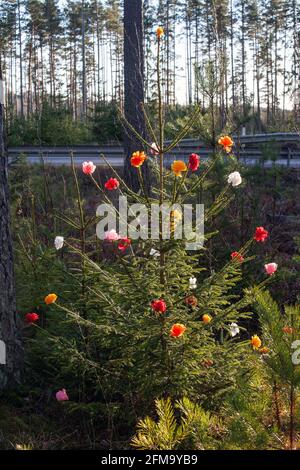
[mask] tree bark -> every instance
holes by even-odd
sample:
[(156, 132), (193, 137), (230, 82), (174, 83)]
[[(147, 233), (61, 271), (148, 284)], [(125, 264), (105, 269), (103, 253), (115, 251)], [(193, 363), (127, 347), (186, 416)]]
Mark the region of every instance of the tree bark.
[[(144, 104), (144, 37), (143, 14), (143, 0), (124, 0), (124, 96), (125, 94), (124, 108), (125, 116), (128, 122), (134, 127), (137, 132), (145, 138), (146, 136), (146, 129), (145, 120), (141, 105)], [(130, 166), (130, 157), (134, 151), (141, 150), (143, 146), (140, 141), (125, 125), (124, 132), (124, 151), (125, 155), (124, 170), (124, 177), (128, 185), (133, 190), (137, 192), (140, 188), (137, 171)], [(145, 182), (149, 182), (149, 172), (147, 162), (144, 162), (142, 169)]]
[[(0, 91), (0, 289), (1, 293), (0, 300), (0, 338), (1, 342), (0, 379), (0, 390), (12, 385), (19, 381), (22, 361), (22, 350), (16, 308), (13, 266), (13, 252), (10, 228), (9, 195), (7, 168), (7, 158), (5, 150), (4, 135), (4, 107), (1, 98), (2, 94)], [(2, 75), (0, 69), (0, 88), (2, 84)], [(6, 358), (4, 353), (6, 349)]]

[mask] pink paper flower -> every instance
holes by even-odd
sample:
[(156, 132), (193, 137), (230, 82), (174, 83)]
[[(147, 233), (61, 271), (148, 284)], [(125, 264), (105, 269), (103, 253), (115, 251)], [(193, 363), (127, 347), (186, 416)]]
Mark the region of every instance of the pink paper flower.
[(63, 401), (68, 401), (69, 399), (68, 395), (65, 389), (61, 389), (63, 390), (59, 390), (56, 394), (56, 400), (60, 402)]
[(82, 167), (83, 173), (88, 175), (92, 175), (96, 169), (96, 164), (95, 166), (93, 162), (90, 161), (88, 162), (83, 162)]
[(159, 151), (156, 143), (152, 143), (150, 153), (153, 155), (159, 155)]
[(264, 266), (265, 270), (268, 275), (272, 275), (277, 271), (278, 265), (275, 263), (269, 263)]
[(105, 234), (105, 240), (111, 242), (115, 241), (120, 240), (120, 236), (116, 231), (115, 229), (111, 229), (110, 231), (106, 231)]

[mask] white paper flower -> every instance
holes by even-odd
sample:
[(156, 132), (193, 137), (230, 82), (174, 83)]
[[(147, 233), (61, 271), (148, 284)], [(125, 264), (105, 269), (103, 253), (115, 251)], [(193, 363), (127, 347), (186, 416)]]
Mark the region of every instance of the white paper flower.
[(196, 289), (197, 287), (197, 280), (194, 276), (190, 278), (189, 281), (189, 285), (190, 289)]
[(230, 184), (234, 187), (239, 186), (242, 182), (242, 178), (239, 172), (237, 171), (234, 172), (230, 174), (229, 173), (228, 179), (228, 183)]
[(60, 236), (56, 236), (54, 243), (56, 250), (58, 250), (62, 249), (62, 248), (64, 244), (64, 237)]
[(231, 336), (234, 337), (240, 333), (240, 330), (237, 324), (235, 323), (231, 323), (229, 328)]
[(154, 256), (152, 257), (156, 258), (160, 257), (160, 252), (157, 250), (152, 248), (150, 251), (150, 256)]

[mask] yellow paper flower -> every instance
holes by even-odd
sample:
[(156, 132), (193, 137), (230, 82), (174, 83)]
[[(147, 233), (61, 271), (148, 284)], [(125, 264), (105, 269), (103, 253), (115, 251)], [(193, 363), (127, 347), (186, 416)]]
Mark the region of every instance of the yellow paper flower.
[(210, 323), (212, 321), (212, 317), (210, 315), (206, 314), (205, 313), (202, 317), (202, 321), (206, 324)]
[(56, 294), (52, 293), (46, 296), (44, 300), (47, 305), (51, 304), (56, 302), (57, 298), (58, 298)]
[(182, 172), (186, 172), (187, 171), (187, 167), (185, 163), (186, 162), (184, 162), (180, 160), (175, 160), (172, 164), (171, 168), (174, 174), (179, 177), (182, 177)]
[(161, 36), (165, 35), (164, 34), (164, 30), (163, 27), (158, 27), (156, 31), (157, 36), (160, 40)]
[(253, 348), (254, 349), (256, 350), (260, 348), (262, 344), (262, 342), (258, 335), (253, 335), (255, 336), (252, 336), (251, 340), (251, 344)]

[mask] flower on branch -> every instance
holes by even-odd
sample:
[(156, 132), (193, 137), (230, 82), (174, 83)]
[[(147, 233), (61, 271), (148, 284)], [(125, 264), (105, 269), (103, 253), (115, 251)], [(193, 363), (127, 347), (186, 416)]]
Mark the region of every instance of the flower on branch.
[(151, 303), (151, 307), (154, 311), (159, 313), (163, 313), (167, 310), (167, 306), (165, 301), (161, 299), (157, 300), (153, 300)]
[(64, 401), (68, 401), (69, 399), (68, 395), (65, 389), (61, 389), (63, 390), (59, 390), (56, 394), (56, 400), (60, 402)]
[(218, 144), (224, 148), (224, 149), (227, 153), (231, 152), (232, 148), (232, 147), (234, 144), (234, 143), (230, 136), (226, 135), (225, 136), (221, 136), (218, 141)]
[(159, 155), (159, 151), (156, 143), (154, 143), (156, 142), (152, 143), (150, 153), (153, 155)]
[(202, 366), (206, 368), (209, 368), (213, 366), (214, 362), (213, 360), (209, 359), (204, 359), (202, 362)]
[(197, 281), (196, 277), (192, 276), (189, 280), (189, 288), (192, 289), (196, 289), (197, 287)]
[(150, 256), (153, 256), (153, 258), (157, 258), (160, 257), (160, 252), (157, 250), (153, 248), (151, 248), (150, 252)]
[(192, 295), (185, 298), (185, 303), (190, 306), (192, 307), (196, 307), (198, 305), (198, 301), (196, 297)]
[(91, 175), (95, 172), (96, 168), (96, 165), (91, 161), (87, 162), (83, 162), (82, 166), (82, 170), (84, 174)]
[(268, 238), (269, 234), (269, 232), (262, 227), (257, 227), (255, 232), (254, 239), (258, 242), (263, 242)]
[(186, 172), (187, 171), (187, 167), (185, 163), (186, 162), (184, 162), (180, 160), (176, 160), (172, 163), (171, 168), (176, 177), (182, 177), (182, 172)]
[(236, 251), (232, 253), (231, 254), (231, 258), (232, 260), (236, 260), (240, 262), (243, 262), (244, 261), (244, 257), (238, 252)]
[(141, 167), (144, 162), (147, 158), (147, 157), (144, 152), (145, 151), (137, 151), (133, 153), (131, 157), (131, 165), (136, 168)]
[(46, 296), (44, 300), (47, 305), (49, 305), (55, 303), (58, 297), (55, 293), (51, 293)]
[(234, 337), (240, 333), (240, 329), (237, 324), (238, 323), (231, 323), (229, 327), (229, 331), (231, 336)]
[(275, 263), (269, 263), (264, 266), (265, 270), (268, 275), (272, 275), (277, 271), (278, 265)]
[(259, 353), (263, 355), (266, 354), (267, 354), (271, 351), (270, 350), (269, 348), (265, 346), (266, 347), (263, 347), (259, 349)]
[(202, 317), (202, 321), (206, 324), (208, 324), (212, 321), (212, 317), (210, 315), (206, 314), (205, 313)]
[(291, 334), (295, 331), (294, 330), (292, 327), (288, 326), (284, 326), (282, 330), (284, 330), (282, 331), (287, 334)]
[(56, 239), (55, 237), (54, 243), (56, 250), (60, 250), (63, 247), (64, 243), (64, 237), (60, 236), (56, 236)]
[(105, 234), (105, 240), (111, 242), (115, 241), (120, 240), (120, 236), (116, 231), (115, 229), (111, 229), (110, 231), (106, 231)]
[(159, 26), (156, 30), (156, 33), (159, 40), (164, 34), (164, 30), (163, 27)]
[(200, 156), (194, 153), (192, 153), (189, 157), (189, 169), (193, 172), (198, 170), (200, 163)]
[(230, 184), (233, 186), (231, 187), (236, 187), (240, 185), (242, 182), (242, 178), (239, 172), (237, 171), (236, 171), (229, 174), (228, 179), (228, 184)]
[(28, 324), (32, 324), (38, 321), (39, 319), (39, 315), (36, 313), (28, 313), (25, 315), (25, 319)]
[(173, 337), (182, 337), (186, 330), (186, 327), (182, 324), (181, 324), (178, 323), (173, 325), (170, 331), (170, 336)]
[(128, 238), (121, 238), (118, 244), (118, 249), (123, 252), (124, 251), (131, 245), (131, 240)]
[(258, 335), (254, 335), (253, 337), (252, 335), (251, 341), (250, 341), (253, 348), (254, 349), (256, 350), (260, 348), (262, 344), (262, 342)]
[(105, 184), (105, 189), (110, 190), (110, 191), (118, 189), (120, 184), (118, 180), (115, 178), (110, 178)]

